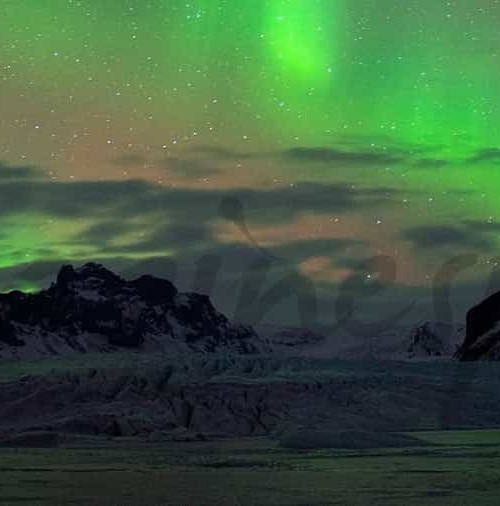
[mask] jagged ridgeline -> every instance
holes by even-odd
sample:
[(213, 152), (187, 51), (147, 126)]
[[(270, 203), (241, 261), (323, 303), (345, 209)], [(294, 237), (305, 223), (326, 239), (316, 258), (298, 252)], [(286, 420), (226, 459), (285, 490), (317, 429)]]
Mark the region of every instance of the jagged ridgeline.
[(116, 349), (133, 348), (148, 350), (172, 349), (176, 350), (213, 352), (221, 348), (243, 354), (260, 352), (264, 345), (251, 326), (234, 323), (214, 308), (208, 296), (196, 293), (181, 293), (170, 281), (147, 275), (128, 281), (99, 264), (88, 263), (78, 268), (68, 265), (61, 268), (55, 282), (48, 289), (32, 294), (16, 291), (0, 294), (0, 358), (63, 354), (75, 352), (112, 351)]
[(455, 357), (462, 361), (489, 360), (496, 361), (500, 360), (500, 291), (488, 297), (469, 310), (466, 317), (466, 333), (464, 341), (462, 345), (456, 353)]

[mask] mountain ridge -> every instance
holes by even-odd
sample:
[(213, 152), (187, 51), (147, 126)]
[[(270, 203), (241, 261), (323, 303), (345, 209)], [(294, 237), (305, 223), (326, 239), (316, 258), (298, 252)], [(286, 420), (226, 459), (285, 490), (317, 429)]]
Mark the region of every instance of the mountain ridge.
[(0, 358), (64, 354), (73, 352), (82, 353), (90, 351), (111, 351), (117, 348), (181, 350), (211, 352), (223, 348), (242, 354), (256, 353), (265, 348), (265, 344), (251, 326), (231, 322), (226, 316), (215, 309), (207, 295), (190, 292), (181, 292), (168, 280), (145, 274), (133, 280), (126, 280), (100, 264), (90, 262), (76, 268), (71, 265), (63, 265), (59, 271), (55, 282), (48, 288), (32, 294), (27, 294), (17, 290), (0, 294)]

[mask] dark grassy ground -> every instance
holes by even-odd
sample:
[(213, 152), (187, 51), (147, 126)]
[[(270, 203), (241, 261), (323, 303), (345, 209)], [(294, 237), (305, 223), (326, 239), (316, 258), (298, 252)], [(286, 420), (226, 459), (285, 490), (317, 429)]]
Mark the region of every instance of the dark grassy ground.
[(259, 505), (400, 505), (497, 505), (500, 495), (500, 431), (462, 431), (412, 434), (434, 445), (429, 446), (355, 451), (326, 450), (304, 451), (282, 449), (277, 442), (266, 440), (154, 444), (114, 440), (97, 447), (85, 445), (69, 449), (0, 449), (0, 504), (53, 505)]

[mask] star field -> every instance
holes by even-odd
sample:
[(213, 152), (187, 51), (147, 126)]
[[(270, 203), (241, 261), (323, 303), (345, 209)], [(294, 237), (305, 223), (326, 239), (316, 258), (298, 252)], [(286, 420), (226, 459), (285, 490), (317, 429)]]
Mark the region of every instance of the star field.
[[(397, 284), (409, 287), (429, 286), (440, 266), (453, 255), (474, 253), (487, 272), (495, 262), (500, 236), (500, 205), (497, 194), (500, 183), (500, 1), (428, 0), (402, 2), (398, 0), (204, 0), (182, 1), (4, 0), (0, 7), (0, 222), (0, 276), (5, 288), (35, 286), (49, 269), (62, 261), (101, 260), (125, 269), (162, 258), (190, 265), (207, 253), (218, 255), (235, 278), (231, 257), (241, 257), (240, 248), (252, 249), (248, 236), (300, 275), (322, 286), (339, 284), (361, 260), (377, 255), (390, 255), (397, 264)], [(219, 213), (220, 202), (229, 195), (237, 195), (243, 205), (248, 235)]]

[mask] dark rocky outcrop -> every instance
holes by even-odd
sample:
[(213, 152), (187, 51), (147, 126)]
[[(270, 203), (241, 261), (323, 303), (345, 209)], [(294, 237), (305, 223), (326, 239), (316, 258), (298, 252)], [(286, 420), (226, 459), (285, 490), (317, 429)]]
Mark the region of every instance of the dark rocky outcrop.
[(410, 357), (440, 357), (451, 356), (454, 352), (452, 343), (455, 331), (455, 329), (450, 325), (434, 322), (427, 321), (410, 330), (408, 353)]
[(500, 292), (497, 292), (469, 310), (466, 319), (466, 334), (463, 342), (456, 354), (455, 357), (462, 361), (487, 360), (500, 360)]
[(89, 263), (78, 268), (68, 265), (62, 267), (55, 282), (47, 289), (31, 295), (16, 291), (0, 295), (0, 359), (12, 356), (31, 357), (41, 354), (62, 354), (70, 352), (101, 351), (111, 351), (115, 348), (141, 349), (183, 347), (190, 350), (212, 352), (221, 347), (237, 353), (254, 353), (263, 344), (251, 327), (232, 323), (221, 313), (216, 310), (207, 296), (194, 293), (181, 293), (170, 281), (145, 275), (131, 281), (127, 281), (99, 264)]

